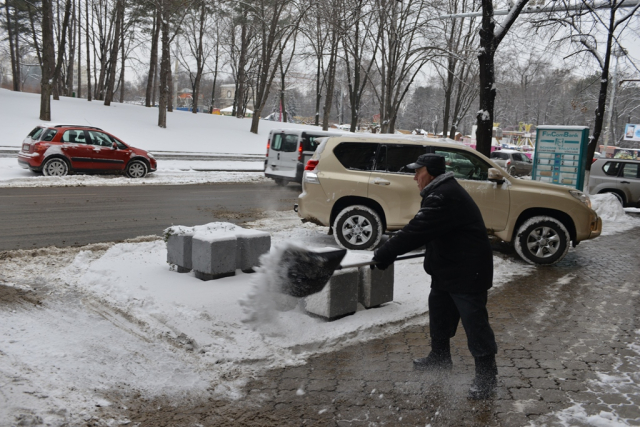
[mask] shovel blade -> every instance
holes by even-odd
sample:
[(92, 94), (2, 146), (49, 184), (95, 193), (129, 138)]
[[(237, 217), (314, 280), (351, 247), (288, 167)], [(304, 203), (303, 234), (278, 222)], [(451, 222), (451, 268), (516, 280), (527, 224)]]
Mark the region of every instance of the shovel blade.
[(287, 295), (300, 298), (314, 294), (321, 291), (328, 282), (334, 272), (339, 266), (347, 251), (344, 249), (339, 249), (323, 252), (315, 252), (303, 248), (289, 247), (282, 253), (281, 264), (282, 268), (286, 268), (287, 272), (281, 276), (284, 279), (281, 288), (281, 292)]

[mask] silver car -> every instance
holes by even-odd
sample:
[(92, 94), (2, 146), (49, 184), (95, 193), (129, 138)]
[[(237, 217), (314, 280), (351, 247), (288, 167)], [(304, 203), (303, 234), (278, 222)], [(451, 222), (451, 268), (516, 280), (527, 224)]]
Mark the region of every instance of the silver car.
[(505, 150), (497, 150), (490, 153), (490, 158), (512, 176), (523, 176), (531, 174), (533, 162), (521, 151), (504, 149)]
[(619, 199), (623, 206), (636, 206), (640, 207), (640, 160), (629, 160), (619, 159), (599, 158), (592, 164), (590, 173), (589, 186), (589, 194), (612, 193)]

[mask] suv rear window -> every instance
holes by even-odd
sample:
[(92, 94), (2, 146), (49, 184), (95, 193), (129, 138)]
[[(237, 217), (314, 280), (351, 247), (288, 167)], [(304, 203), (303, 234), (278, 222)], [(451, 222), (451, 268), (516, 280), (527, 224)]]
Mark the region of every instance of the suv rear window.
[(373, 170), (374, 161), (376, 156), (376, 152), (378, 147), (378, 143), (354, 143), (344, 142), (335, 147), (333, 151), (336, 157), (346, 169), (355, 170), (360, 170), (369, 171)]

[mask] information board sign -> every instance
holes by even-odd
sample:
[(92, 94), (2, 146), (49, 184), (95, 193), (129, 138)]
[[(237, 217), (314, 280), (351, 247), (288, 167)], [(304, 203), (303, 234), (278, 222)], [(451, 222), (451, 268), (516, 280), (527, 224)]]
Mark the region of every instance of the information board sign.
[(568, 186), (581, 190), (583, 189), (586, 157), (589, 133), (589, 128), (580, 126), (537, 126), (535, 150), (533, 161), (532, 179), (535, 180)]
[(636, 141), (636, 142), (640, 141), (640, 124), (626, 124), (625, 128), (624, 139), (626, 141)]

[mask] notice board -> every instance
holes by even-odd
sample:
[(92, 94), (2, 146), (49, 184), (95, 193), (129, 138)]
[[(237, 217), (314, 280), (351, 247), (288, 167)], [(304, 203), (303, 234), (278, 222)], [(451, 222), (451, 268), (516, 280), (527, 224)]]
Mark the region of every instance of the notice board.
[(589, 134), (589, 128), (580, 126), (537, 126), (535, 150), (533, 161), (532, 180), (568, 186), (581, 190), (583, 189), (586, 161), (586, 156)]

